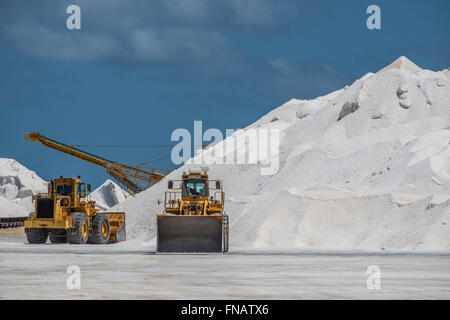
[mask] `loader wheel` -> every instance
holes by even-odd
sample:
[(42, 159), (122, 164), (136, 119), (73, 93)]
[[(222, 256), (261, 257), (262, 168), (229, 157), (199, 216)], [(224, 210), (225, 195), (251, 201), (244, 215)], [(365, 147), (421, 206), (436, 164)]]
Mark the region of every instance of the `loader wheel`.
[(92, 234), (89, 238), (88, 242), (92, 244), (107, 244), (109, 240), (110, 234), (110, 223), (108, 217), (108, 216), (103, 213), (97, 213), (93, 220), (92, 229)]
[(48, 230), (39, 228), (26, 228), (25, 231), (27, 239), (30, 244), (42, 244), (46, 242), (48, 237)]
[(86, 244), (88, 240), (89, 234), (89, 225), (87, 216), (83, 213), (78, 212), (70, 214), (73, 218), (73, 228), (67, 230), (67, 241), (71, 244)]
[(49, 232), (49, 238), (50, 242), (54, 244), (61, 243), (67, 243), (67, 235), (66, 230), (62, 229), (56, 229)]

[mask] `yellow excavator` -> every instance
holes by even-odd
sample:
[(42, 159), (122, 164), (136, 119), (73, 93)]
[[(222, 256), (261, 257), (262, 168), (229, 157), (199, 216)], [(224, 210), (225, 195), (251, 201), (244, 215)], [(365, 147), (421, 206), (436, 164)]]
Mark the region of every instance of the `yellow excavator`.
[(222, 180), (209, 180), (206, 168), (191, 168), (188, 173), (184, 172), (181, 180), (168, 180), (168, 190), (165, 194), (165, 211), (157, 216), (157, 253), (163, 253), (228, 252), (229, 242), (229, 229), (228, 216), (224, 210), (224, 194)]
[(91, 186), (81, 182), (80, 178), (61, 178), (53, 180), (48, 184), (48, 189), (47, 193), (39, 193), (33, 196), (33, 200), (35, 203), (35, 210), (24, 223), (25, 231), (28, 242), (34, 244), (38, 244), (45, 243), (49, 237), (51, 243), (87, 244), (85, 243), (100, 244), (112, 243), (126, 240), (125, 217), (125, 212), (99, 212), (99, 209), (95, 208), (95, 201), (91, 200), (89, 195)]

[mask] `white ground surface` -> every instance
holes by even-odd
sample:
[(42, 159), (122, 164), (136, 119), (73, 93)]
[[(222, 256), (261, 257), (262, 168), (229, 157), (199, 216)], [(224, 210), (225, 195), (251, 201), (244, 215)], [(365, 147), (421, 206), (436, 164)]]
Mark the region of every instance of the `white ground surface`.
[[(276, 252), (272, 250), (253, 250), (233, 248), (228, 255), (155, 255), (151, 244), (134, 244), (126, 243), (105, 246), (43, 245), (25, 245), (25, 237), (20, 229), (0, 232), (0, 299), (350, 299), (450, 299), (450, 255), (440, 254), (378, 254), (358, 252), (315, 252), (288, 250)], [(68, 265), (78, 265), (81, 270), (81, 290), (68, 290), (65, 283), (70, 275), (66, 273)], [(369, 265), (378, 265), (381, 270), (381, 290), (368, 290), (366, 283), (369, 276), (366, 272)]]

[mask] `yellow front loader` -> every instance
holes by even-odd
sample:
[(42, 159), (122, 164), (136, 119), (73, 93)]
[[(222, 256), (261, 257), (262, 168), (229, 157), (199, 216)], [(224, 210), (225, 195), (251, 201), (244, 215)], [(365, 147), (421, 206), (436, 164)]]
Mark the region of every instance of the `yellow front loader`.
[(206, 169), (191, 169), (189, 174), (183, 173), (182, 180), (174, 180), (168, 182), (168, 190), (165, 194), (165, 210), (163, 214), (157, 215), (157, 252), (166, 252), (179, 253), (188, 252), (192, 253), (199, 252), (227, 252), (229, 244), (229, 230), (228, 217), (225, 213), (224, 208), (224, 193), (222, 187), (222, 182), (218, 180), (209, 180)]
[(89, 184), (82, 183), (80, 178), (65, 178), (61, 177), (52, 181), (48, 185), (48, 193), (39, 193), (33, 196), (33, 200), (35, 203), (35, 210), (24, 223), (26, 236), (29, 243), (45, 243), (49, 237), (51, 243), (59, 243), (84, 244), (88, 243), (97, 244), (103, 244), (116, 242), (126, 240), (125, 219), (125, 212), (99, 212), (99, 209), (95, 208), (95, 201), (91, 201), (89, 195), (91, 189)]

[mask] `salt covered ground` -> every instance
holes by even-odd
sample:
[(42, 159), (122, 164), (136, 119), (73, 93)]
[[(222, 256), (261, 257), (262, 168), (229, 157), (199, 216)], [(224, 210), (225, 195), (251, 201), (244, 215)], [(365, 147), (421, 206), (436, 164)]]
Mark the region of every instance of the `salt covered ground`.
[[(151, 245), (126, 244), (102, 246), (48, 245), (29, 245), (24, 243), (24, 236), (18, 232), (6, 234), (3, 230), (0, 234), (0, 299), (216, 299), (450, 299), (450, 255), (434, 254), (380, 254), (357, 252), (318, 252), (255, 250), (233, 248), (229, 254), (187, 255), (155, 255)], [(66, 283), (69, 276), (66, 272), (69, 265), (79, 265), (81, 273), (81, 290), (67, 290)], [(366, 269), (371, 265), (378, 265), (381, 271), (380, 289), (367, 289), (368, 274)]]
[[(0, 231), (0, 299), (218, 299), (450, 299), (450, 254), (416, 253), (384, 253), (349, 251), (276, 250), (264, 249), (232, 248), (229, 254), (167, 255), (155, 255), (153, 243), (136, 243), (129, 241), (119, 244), (103, 246), (51, 245), (26, 245), (22, 229)], [(66, 272), (69, 265), (79, 265), (81, 273), (81, 290), (67, 290), (66, 283), (69, 276)], [(381, 273), (380, 289), (368, 289), (367, 284), (368, 275), (367, 268), (372, 265), (379, 266)]]

